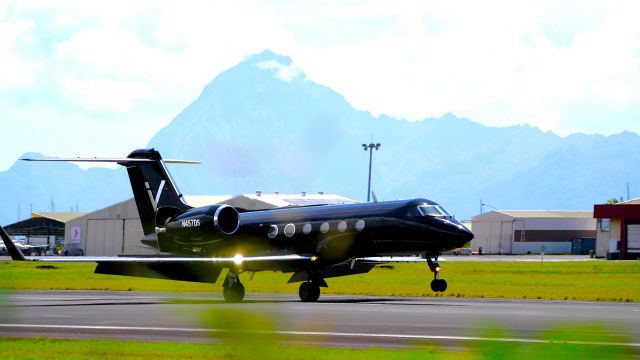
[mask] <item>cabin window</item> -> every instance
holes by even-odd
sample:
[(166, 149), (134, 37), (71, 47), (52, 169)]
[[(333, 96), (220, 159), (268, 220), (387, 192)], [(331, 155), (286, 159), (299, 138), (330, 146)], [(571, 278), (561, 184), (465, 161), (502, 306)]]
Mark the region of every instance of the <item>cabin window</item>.
[(278, 228), (276, 225), (272, 225), (269, 227), (268, 234), (267, 232), (268, 237), (272, 239), (276, 237), (278, 234)]
[(287, 224), (284, 229), (284, 234), (288, 237), (292, 237), (295, 233), (295, 225), (290, 223), (291, 224)]
[(312, 229), (312, 225), (308, 223), (304, 225), (302, 230), (305, 235), (307, 235), (311, 233)]

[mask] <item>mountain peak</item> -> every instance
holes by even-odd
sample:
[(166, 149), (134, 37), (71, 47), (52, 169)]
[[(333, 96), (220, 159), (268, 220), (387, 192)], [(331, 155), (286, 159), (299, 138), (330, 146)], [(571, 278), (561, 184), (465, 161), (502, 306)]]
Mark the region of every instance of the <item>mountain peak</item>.
[(42, 153), (36, 152), (26, 152), (18, 159), (29, 158), (41, 158), (45, 157)]
[(258, 65), (264, 62), (270, 62), (272, 61), (280, 64), (284, 66), (288, 66), (292, 65), (293, 61), (290, 57), (281, 55), (274, 52), (270, 50), (265, 50), (260, 53), (248, 56), (244, 62), (253, 64), (254, 65)]
[(294, 64), (290, 57), (277, 54), (269, 50), (266, 50), (258, 54), (250, 56), (247, 59), (244, 63), (249, 63), (249, 65), (263, 71), (270, 73), (270, 75), (279, 80), (286, 82), (290, 82), (293, 80), (299, 80), (304, 79), (304, 72)]

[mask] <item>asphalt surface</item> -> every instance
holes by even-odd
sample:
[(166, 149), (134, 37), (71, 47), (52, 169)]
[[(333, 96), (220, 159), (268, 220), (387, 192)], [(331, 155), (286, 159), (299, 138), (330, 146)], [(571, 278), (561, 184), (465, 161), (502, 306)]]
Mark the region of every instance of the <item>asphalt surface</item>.
[[(598, 342), (634, 348), (640, 355), (640, 304), (564, 301), (536, 301), (473, 299), (372, 297), (323, 295), (318, 303), (302, 303), (293, 294), (248, 294), (243, 304), (225, 304), (220, 293), (162, 293), (83, 291), (19, 291), (3, 294), (0, 304), (0, 336), (21, 337), (39, 336), (73, 338), (160, 340), (194, 342), (218, 342), (241, 331), (239, 338), (267, 333), (276, 335), (285, 342), (310, 345), (364, 348), (374, 346), (398, 348), (433, 343), (456, 348), (464, 347), (474, 342), (490, 341), (486, 329), (498, 326), (506, 331), (497, 341), (520, 342), (540, 342), (542, 331), (555, 327), (570, 325), (597, 325), (623, 337), (621, 341), (604, 339), (588, 331), (575, 334), (573, 341), (591, 343)], [(207, 326), (203, 320), (207, 311), (217, 311), (216, 317), (230, 316), (233, 320), (231, 325), (217, 324)], [(266, 330), (254, 324), (266, 322), (272, 324), (272, 330)], [(239, 320), (236, 310), (244, 313), (246, 321)], [(544, 341), (561, 341), (546, 337)], [(236, 329), (229, 332), (229, 326)]]

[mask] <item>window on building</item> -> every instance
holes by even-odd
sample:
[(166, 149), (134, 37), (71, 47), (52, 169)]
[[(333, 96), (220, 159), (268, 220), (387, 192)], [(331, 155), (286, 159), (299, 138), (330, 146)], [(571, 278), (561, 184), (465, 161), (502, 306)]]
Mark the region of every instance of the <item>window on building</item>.
[(602, 218), (601, 220), (600, 218), (600, 231), (603, 232), (609, 232), (610, 230), (610, 219), (606, 218)]

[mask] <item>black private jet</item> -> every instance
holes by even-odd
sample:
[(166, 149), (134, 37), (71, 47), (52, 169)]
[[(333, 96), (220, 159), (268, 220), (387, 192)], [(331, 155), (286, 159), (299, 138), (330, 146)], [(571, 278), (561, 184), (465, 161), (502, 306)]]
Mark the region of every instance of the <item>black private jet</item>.
[(473, 238), (473, 234), (440, 205), (427, 199), (417, 199), (349, 204), (301, 206), (252, 211), (221, 204), (193, 208), (187, 204), (166, 168), (165, 163), (194, 163), (180, 160), (163, 160), (159, 152), (154, 149), (134, 150), (127, 158), (47, 158), (22, 160), (36, 161), (113, 162), (126, 167), (145, 236), (141, 242), (159, 249), (162, 255), (154, 256), (78, 257), (25, 257), (16, 247), (4, 230), (0, 227), (0, 234), (13, 261), (72, 262), (97, 262), (96, 273), (215, 283), (223, 270), (228, 269), (223, 284), (225, 301), (240, 302), (246, 294), (238, 274), (268, 270), (292, 273), (289, 282), (300, 282), (299, 295), (303, 302), (316, 302), (320, 295), (320, 287), (327, 287), (326, 278), (366, 273), (379, 264), (398, 262), (426, 262), (434, 275), (431, 285), (432, 291), (443, 292), (447, 287), (447, 282), (439, 277), (440, 268), (438, 258), (441, 252), (461, 247)]

